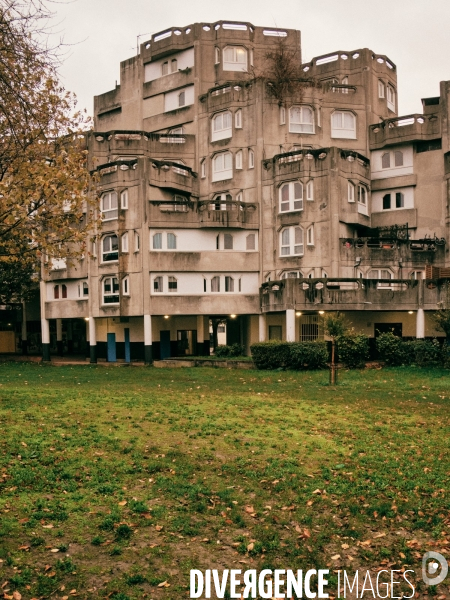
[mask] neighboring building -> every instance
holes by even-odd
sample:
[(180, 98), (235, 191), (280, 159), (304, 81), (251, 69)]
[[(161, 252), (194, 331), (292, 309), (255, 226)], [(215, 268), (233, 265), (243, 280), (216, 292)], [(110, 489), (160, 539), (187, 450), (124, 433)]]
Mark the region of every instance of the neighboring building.
[[(393, 61), (368, 49), (340, 51), (301, 64), (299, 31), (255, 27), (249, 23), (219, 22), (165, 30), (141, 45), (140, 54), (121, 63), (120, 85), (95, 99), (94, 133), (89, 137), (90, 165), (97, 173), (103, 223), (99, 239), (90, 243), (90, 253), (75, 267), (61, 262), (50, 264), (41, 284), (44, 354), (48, 359), (51, 319), (60, 348), (66, 338), (81, 352), (89, 339), (92, 362), (99, 358), (145, 359), (210, 352), (210, 324), (226, 320), (227, 343), (241, 342), (248, 349), (254, 341), (277, 338), (289, 340), (315, 339), (322, 335), (320, 312), (343, 310), (356, 328), (372, 336), (391, 327), (405, 337), (436, 335), (430, 315), (443, 295), (443, 278), (450, 275), (448, 249), (448, 211), (450, 163), (448, 98), (450, 82), (441, 83), (441, 97), (423, 100), (423, 115), (397, 116), (397, 72)], [(277, 53), (282, 46), (296, 56), (305, 80), (291, 96), (275, 97), (268, 52)]]

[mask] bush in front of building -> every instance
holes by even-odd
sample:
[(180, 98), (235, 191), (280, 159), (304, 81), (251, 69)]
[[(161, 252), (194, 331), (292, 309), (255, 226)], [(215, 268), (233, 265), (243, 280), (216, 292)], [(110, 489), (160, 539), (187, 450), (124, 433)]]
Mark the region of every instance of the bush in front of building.
[(343, 335), (338, 336), (337, 343), (339, 360), (346, 368), (364, 368), (366, 363), (369, 358), (369, 339), (368, 335), (355, 333), (353, 330), (349, 330)]
[(241, 356), (245, 355), (245, 348), (240, 344), (236, 343), (231, 345), (220, 345), (216, 347), (215, 352), (215, 357), (225, 358), (229, 358)]
[(298, 370), (309, 369), (315, 369), (326, 368), (328, 357), (327, 347), (325, 342), (285, 342), (274, 340), (262, 342), (251, 345), (252, 358), (257, 368), (261, 370), (272, 370), (281, 368)]
[(446, 365), (446, 347), (441, 347), (437, 339), (429, 340), (421, 340), (405, 341), (390, 332), (379, 335), (376, 344), (380, 360), (384, 361), (386, 365), (393, 366), (405, 365), (432, 366)]

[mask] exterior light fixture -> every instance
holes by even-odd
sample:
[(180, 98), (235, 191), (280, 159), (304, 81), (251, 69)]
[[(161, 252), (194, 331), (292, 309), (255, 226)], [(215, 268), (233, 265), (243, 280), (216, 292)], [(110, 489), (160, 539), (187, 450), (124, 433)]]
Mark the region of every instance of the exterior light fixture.
[(319, 311), (319, 314), (322, 315), (326, 312), (324, 311)]
[(164, 319), (169, 319), (169, 315), (164, 315)]
[(234, 319), (237, 317), (235, 316), (237, 315), (233, 314), (229, 316), (231, 317), (230, 318)]
[(296, 312), (296, 314), (295, 312), (296, 316), (300, 316), (303, 314), (300, 312)]
[(89, 321), (89, 317), (85, 317), (84, 319), (85, 321)]
[(413, 313), (414, 315), (414, 311), (410, 310), (412, 311), (408, 311), (408, 314), (412, 315)]

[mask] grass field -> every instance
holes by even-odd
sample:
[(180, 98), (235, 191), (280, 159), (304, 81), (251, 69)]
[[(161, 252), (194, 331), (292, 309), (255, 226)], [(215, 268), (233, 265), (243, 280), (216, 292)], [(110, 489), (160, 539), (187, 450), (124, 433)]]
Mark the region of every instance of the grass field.
[[(55, 367), (32, 364), (1, 364), (0, 371), (0, 589), (7, 598), (112, 598), (119, 600), (140, 598), (167, 599), (188, 597), (189, 569), (331, 568), (330, 582), (336, 581), (336, 569), (414, 568), (418, 578), (422, 552), (433, 549), (446, 555), (450, 549), (449, 476), (449, 371), (405, 368), (343, 372), (338, 388), (328, 386), (328, 372), (299, 373), (196, 369), (111, 368), (90, 366)], [(437, 589), (428, 588), (427, 594), (450, 598), (446, 584)], [(419, 586), (421, 599), (426, 591)]]

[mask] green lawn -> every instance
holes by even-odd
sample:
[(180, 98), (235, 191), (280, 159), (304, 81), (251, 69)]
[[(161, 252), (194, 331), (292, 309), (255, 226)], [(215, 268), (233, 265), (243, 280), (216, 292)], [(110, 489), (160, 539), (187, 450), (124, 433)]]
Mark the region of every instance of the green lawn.
[[(72, 597), (128, 599), (143, 598), (188, 598), (189, 569), (331, 568), (415, 568), (417, 575), (424, 550), (450, 551), (449, 474), (449, 371), (407, 368), (342, 372), (339, 387), (328, 387), (328, 372), (299, 373), (196, 369), (158, 369), (139, 367), (55, 367), (32, 364), (0, 364), (0, 590), (10, 596), (18, 589), (23, 599)], [(441, 585), (437, 594), (447, 594), (447, 586)]]

